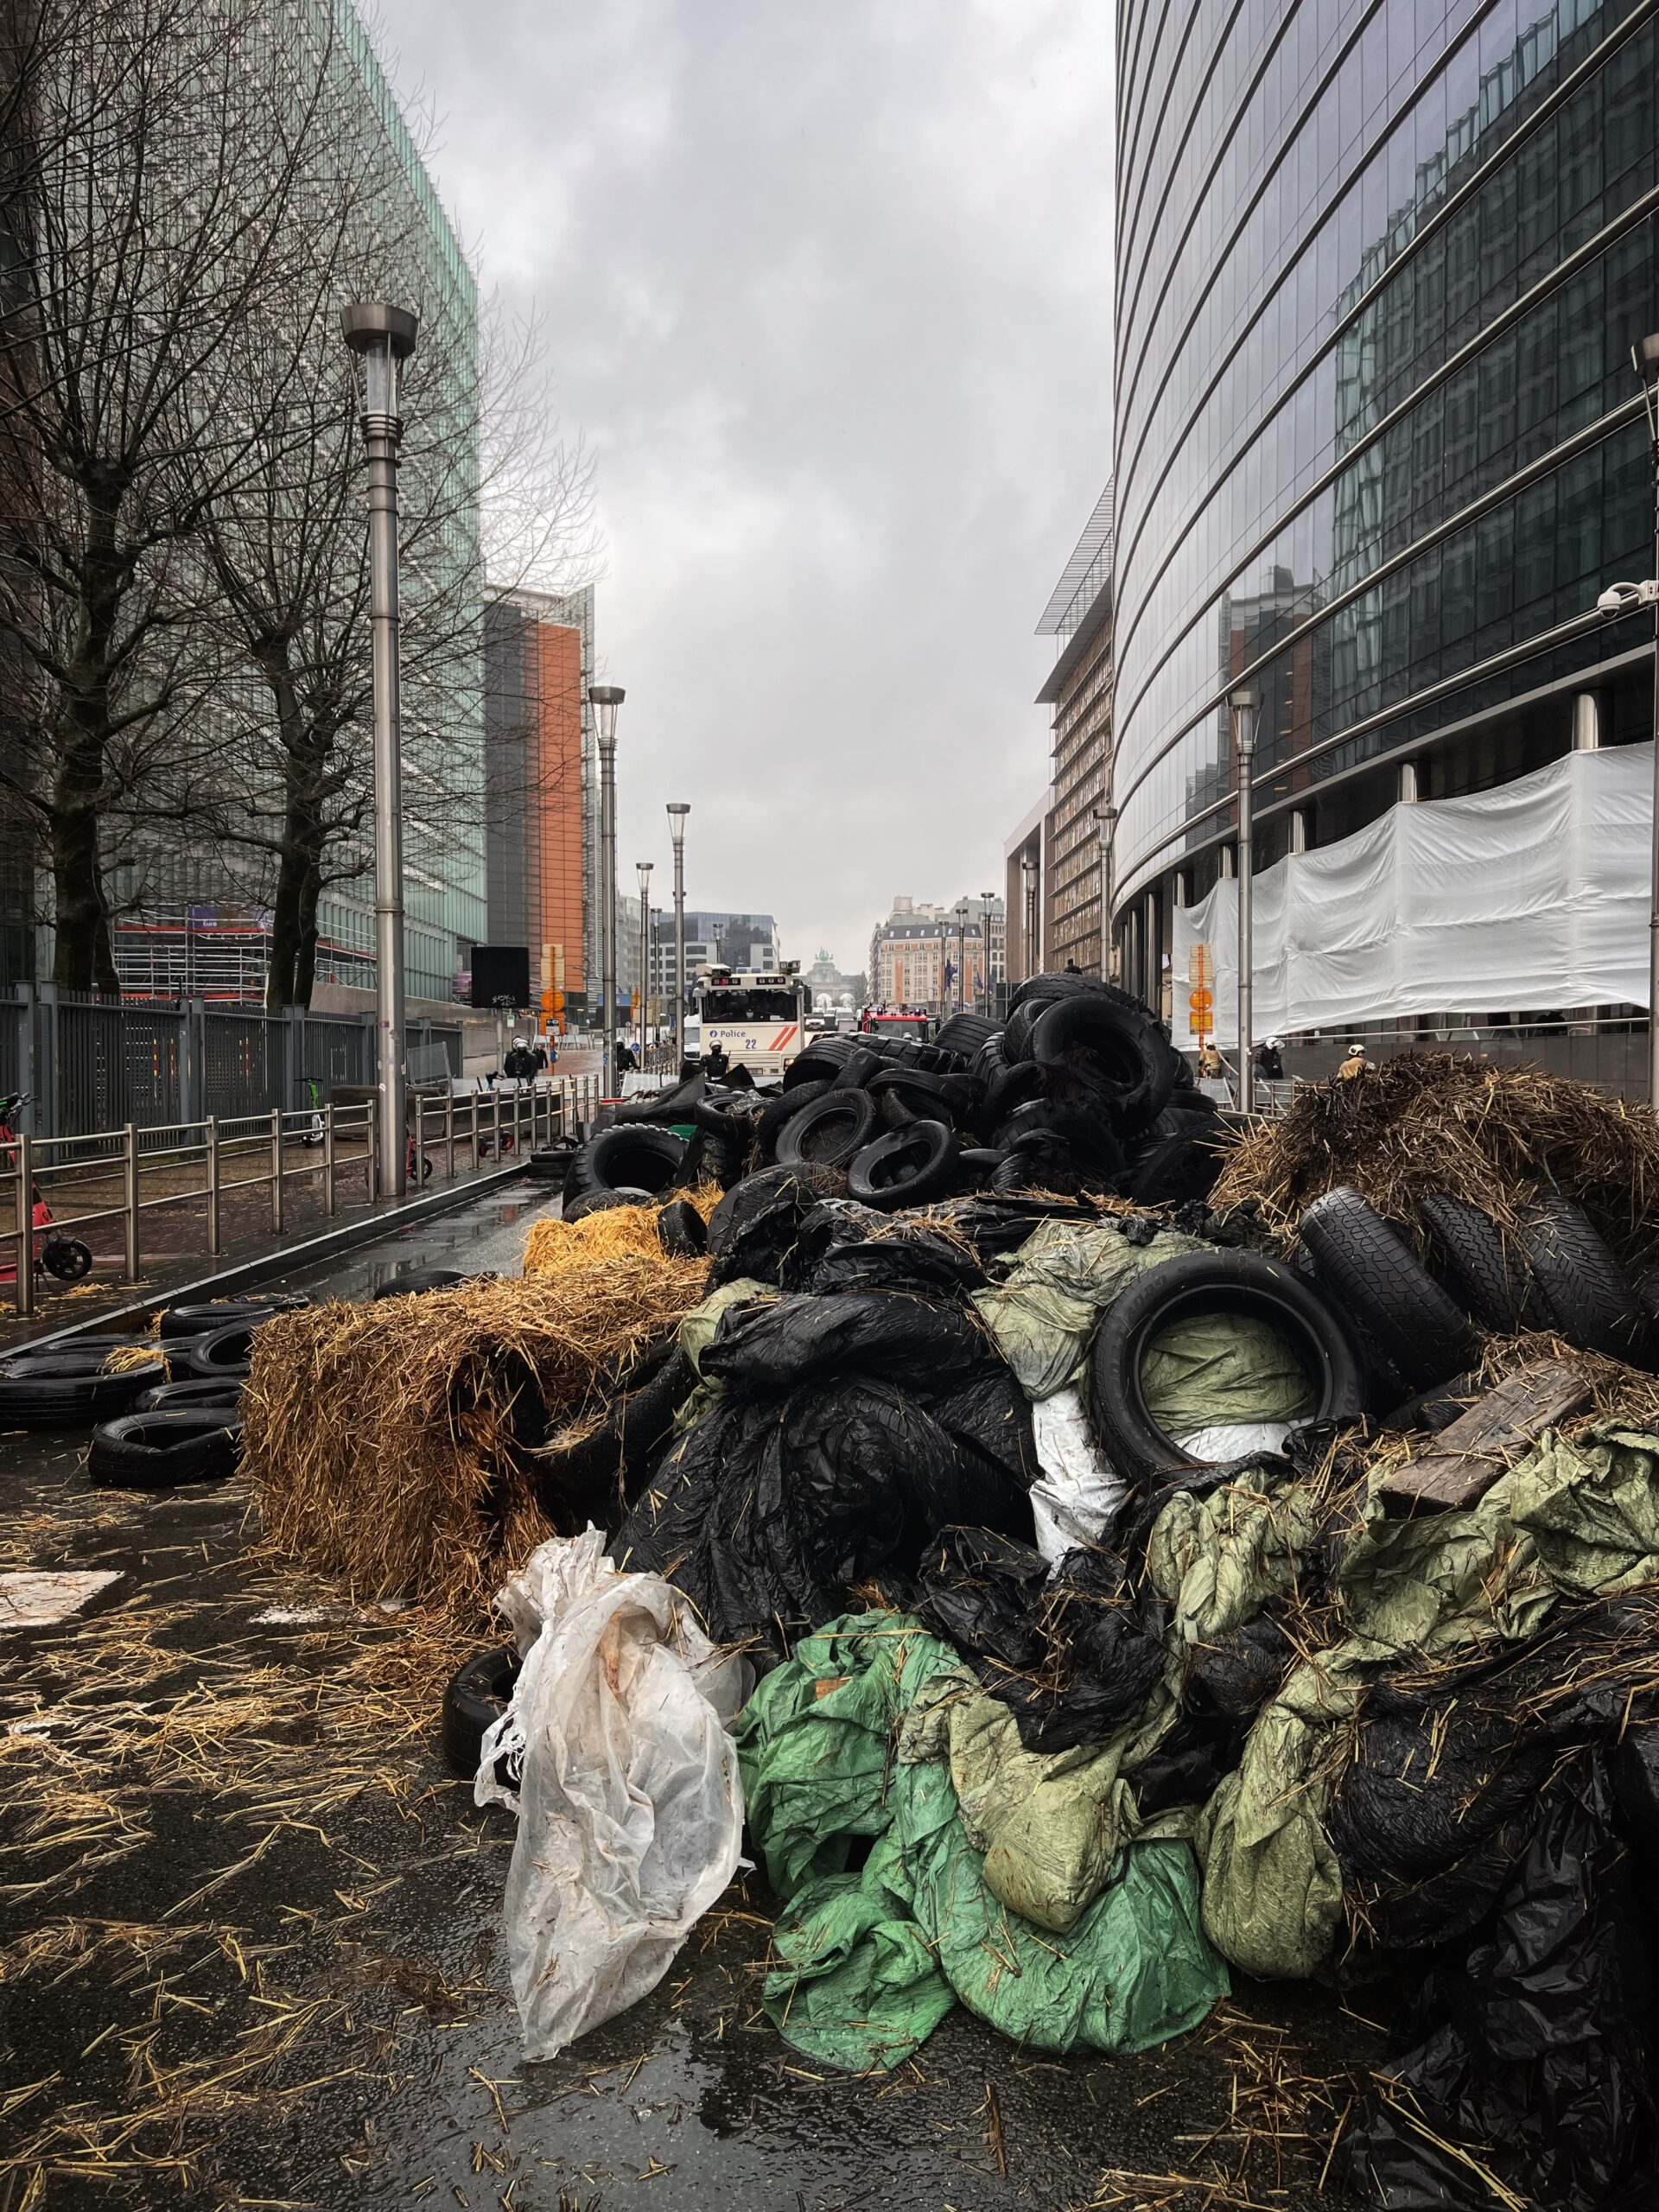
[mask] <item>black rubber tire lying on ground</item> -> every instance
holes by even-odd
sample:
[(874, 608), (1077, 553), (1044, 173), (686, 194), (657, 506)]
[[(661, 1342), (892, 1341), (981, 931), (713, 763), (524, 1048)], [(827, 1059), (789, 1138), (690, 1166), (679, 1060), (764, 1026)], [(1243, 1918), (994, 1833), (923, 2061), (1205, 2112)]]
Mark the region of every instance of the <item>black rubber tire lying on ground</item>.
[(1128, 1195), (1136, 1205), (1147, 1206), (1179, 1205), (1208, 1198), (1221, 1169), (1222, 1155), (1219, 1128), (1210, 1128), (1195, 1116), (1180, 1116), (1183, 1127), (1174, 1134), (1161, 1136), (1134, 1162), (1130, 1169)]
[[(442, 1706), (441, 1745), (445, 1763), (455, 1775), (469, 1777), (476, 1776), (485, 1732), (506, 1711), (521, 1666), (516, 1650), (493, 1649), (480, 1652), (458, 1669), (445, 1688)], [(503, 1788), (512, 1788), (505, 1758), (497, 1761), (496, 1779)]]
[(959, 1150), (957, 1164), (959, 1179), (965, 1188), (988, 1187), (997, 1170), (1009, 1155), (1001, 1147), (972, 1147)]
[(893, 1071), (897, 1065), (887, 1053), (867, 1048), (860, 1048), (850, 1053), (834, 1079), (833, 1088), (839, 1090), (865, 1087), (879, 1074)]
[(1301, 1217), (1299, 1236), (1314, 1261), (1319, 1280), (1344, 1310), (1353, 1316), (1405, 1383), (1421, 1391), (1471, 1365), (1476, 1348), (1468, 1319), (1451, 1294), (1433, 1279), (1400, 1235), (1374, 1211), (1357, 1189), (1342, 1185), (1324, 1194)]
[(1131, 1484), (1165, 1480), (1200, 1466), (1159, 1428), (1147, 1408), (1141, 1375), (1147, 1349), (1168, 1325), (1195, 1313), (1235, 1312), (1270, 1325), (1294, 1347), (1309, 1376), (1314, 1403), (1311, 1419), (1324, 1422), (1357, 1418), (1362, 1409), (1363, 1392), (1358, 1362), (1341, 1323), (1289, 1264), (1246, 1250), (1208, 1250), (1179, 1256), (1141, 1274), (1108, 1308), (1090, 1352), (1087, 1389), (1090, 1412), (1103, 1452), (1114, 1468)]
[(240, 1324), (229, 1325), (190, 1341), (183, 1347), (182, 1369), (189, 1376), (208, 1378), (243, 1377), (247, 1374), (254, 1329), (257, 1325)]
[(371, 1302), (393, 1297), (418, 1294), (450, 1288), (474, 1279), (465, 1272), (439, 1268), (423, 1268), (406, 1269), (378, 1287), (372, 1294)]
[(535, 1180), (562, 1183), (576, 1147), (572, 1144), (537, 1149), (531, 1153), (525, 1163), (526, 1173)]
[(756, 1119), (754, 1128), (756, 1139), (763, 1157), (769, 1160), (774, 1159), (776, 1145), (784, 1128), (798, 1111), (827, 1094), (832, 1087), (830, 1079), (820, 1077), (783, 1090), (768, 1099)]
[(601, 1190), (644, 1190), (655, 1194), (669, 1188), (685, 1154), (685, 1141), (669, 1129), (648, 1125), (625, 1125), (608, 1127), (586, 1141), (574, 1154), (565, 1177), (563, 1196), (567, 1202)]
[(231, 1325), (257, 1324), (278, 1313), (308, 1308), (313, 1301), (303, 1294), (274, 1293), (266, 1297), (232, 1298), (168, 1306), (160, 1317), (159, 1333), (163, 1340), (199, 1338)]
[(1028, 978), (1014, 993), (1003, 1035), (1004, 1054), (1010, 1064), (1031, 1056), (1031, 1039), (1036, 1022), (1046, 1008), (1063, 1001), (1088, 999), (1148, 1020), (1150, 1013), (1141, 1001), (1114, 986), (1103, 985), (1095, 979), (1060, 970)]
[(639, 1189), (595, 1190), (563, 1202), (561, 1217), (566, 1223), (574, 1223), (589, 1214), (622, 1206), (648, 1206), (655, 1203), (658, 1194)]
[(817, 1099), (788, 1122), (779, 1139), (776, 1150), (779, 1166), (798, 1166), (808, 1163), (833, 1167), (846, 1165), (870, 1140), (880, 1123), (877, 1101), (866, 1090), (835, 1089)]
[(226, 1479), (235, 1472), (241, 1455), (242, 1421), (233, 1411), (206, 1409), (134, 1413), (105, 1423), (94, 1430), (88, 1452), (87, 1473), (94, 1485), (154, 1491), (194, 1483)]
[(860, 1042), (855, 1036), (836, 1034), (816, 1037), (785, 1069), (781, 1080), (784, 1091), (791, 1090), (804, 1084), (816, 1081), (834, 1081)]
[(234, 1375), (220, 1378), (189, 1377), (159, 1384), (141, 1392), (129, 1409), (132, 1413), (218, 1411), (232, 1415), (239, 1406), (243, 1378)]
[(45, 1430), (86, 1427), (126, 1413), (140, 1393), (167, 1380), (168, 1370), (159, 1348), (144, 1365), (106, 1372), (103, 1363), (116, 1342), (130, 1344), (133, 1339), (78, 1341), (31, 1351), (26, 1348), (0, 1358), (0, 1427)]
[(658, 1236), (665, 1253), (677, 1257), (698, 1257), (706, 1253), (708, 1246), (707, 1228), (702, 1216), (688, 1199), (673, 1201), (661, 1210), (658, 1217)]
[(1466, 1312), (1484, 1327), (1504, 1334), (1548, 1326), (1548, 1311), (1533, 1280), (1529, 1259), (1520, 1240), (1507, 1243), (1495, 1222), (1478, 1207), (1449, 1192), (1432, 1194), (1420, 1204), (1419, 1217), (1428, 1239), (1436, 1272)]
[(949, 1194), (957, 1184), (960, 1154), (955, 1135), (945, 1122), (925, 1121), (881, 1136), (858, 1152), (848, 1172), (848, 1197), (856, 1202), (886, 1211), (920, 1205)]
[(1632, 1285), (1580, 1206), (1554, 1192), (1525, 1211), (1520, 1228), (1535, 1284), (1554, 1332), (1579, 1347), (1647, 1368), (1655, 1364), (1654, 1330)]

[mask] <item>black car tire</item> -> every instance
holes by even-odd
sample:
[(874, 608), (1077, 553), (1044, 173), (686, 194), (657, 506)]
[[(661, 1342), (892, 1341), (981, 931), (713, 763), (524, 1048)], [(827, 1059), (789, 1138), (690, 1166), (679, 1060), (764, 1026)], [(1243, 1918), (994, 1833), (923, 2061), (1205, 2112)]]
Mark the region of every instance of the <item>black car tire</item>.
[[(460, 1777), (476, 1777), (485, 1732), (506, 1711), (521, 1666), (517, 1652), (510, 1649), (493, 1649), (481, 1652), (462, 1665), (447, 1684), (442, 1700), (441, 1746), (446, 1764)], [(496, 1779), (503, 1788), (517, 1787), (505, 1772), (505, 1758), (497, 1761)]]
[(253, 1335), (257, 1324), (232, 1324), (189, 1341), (183, 1348), (182, 1364), (185, 1374), (200, 1377), (219, 1379), (247, 1374)]
[(95, 1427), (88, 1451), (87, 1474), (93, 1485), (152, 1491), (201, 1482), (223, 1480), (234, 1474), (241, 1457), (242, 1422), (238, 1414), (210, 1409), (134, 1412)]
[(673, 1256), (693, 1258), (706, 1255), (708, 1247), (707, 1227), (700, 1212), (686, 1199), (673, 1201), (661, 1210), (658, 1217), (658, 1236), (664, 1252)]
[(563, 1202), (561, 1217), (566, 1223), (574, 1223), (591, 1214), (625, 1206), (649, 1206), (654, 1203), (658, 1194), (639, 1189), (599, 1189)]
[(951, 1015), (942, 1024), (934, 1041), (939, 1049), (953, 1053), (970, 1063), (1000, 1031), (1001, 1025), (982, 1016), (963, 1012)]
[(138, 1394), (167, 1380), (168, 1368), (159, 1349), (145, 1364), (107, 1372), (103, 1363), (111, 1348), (134, 1341), (104, 1338), (29, 1351), (28, 1347), (0, 1358), (0, 1427), (41, 1430), (86, 1427), (127, 1413)]
[(790, 1091), (807, 1083), (819, 1081), (833, 1082), (859, 1044), (859, 1040), (852, 1035), (822, 1035), (805, 1046), (801, 1052), (785, 1066), (781, 1080), (784, 1091)]
[(884, 1135), (861, 1149), (849, 1168), (848, 1195), (853, 1201), (887, 1211), (919, 1205), (948, 1194), (956, 1182), (960, 1155), (956, 1136), (946, 1123), (929, 1120)]
[(1302, 1215), (1299, 1235), (1313, 1258), (1319, 1278), (1342, 1308), (1352, 1315), (1409, 1389), (1428, 1389), (1470, 1366), (1476, 1350), (1468, 1319), (1452, 1297), (1430, 1274), (1402, 1238), (1352, 1186), (1338, 1185), (1318, 1200)]
[(756, 1121), (755, 1134), (762, 1155), (769, 1160), (774, 1158), (776, 1144), (782, 1130), (795, 1113), (831, 1090), (831, 1080), (821, 1077), (785, 1090), (767, 1100)]
[(1179, 1058), (1159, 1027), (1141, 1010), (1126, 1007), (1103, 994), (1065, 998), (1045, 1009), (1032, 1027), (1030, 1057), (1049, 1071), (1051, 1090), (1061, 1084), (1075, 1084), (1083, 1095), (1100, 1101), (1121, 1128), (1138, 1130), (1149, 1125), (1166, 1107), (1175, 1088)]
[(1420, 1218), (1427, 1237), (1436, 1272), (1468, 1313), (1484, 1327), (1503, 1334), (1547, 1326), (1548, 1313), (1532, 1278), (1529, 1259), (1521, 1243), (1507, 1243), (1492, 1218), (1473, 1205), (1449, 1192), (1432, 1194), (1419, 1205)]
[(995, 1174), (1009, 1155), (1001, 1148), (989, 1147), (963, 1147), (958, 1154), (957, 1167), (961, 1182), (969, 1189), (990, 1187)]
[(273, 1294), (265, 1298), (227, 1299), (177, 1305), (166, 1308), (160, 1317), (159, 1333), (163, 1340), (199, 1338), (228, 1325), (257, 1324), (279, 1313), (309, 1307), (311, 1299), (299, 1294)]
[(874, 1098), (865, 1090), (836, 1089), (811, 1103), (786, 1124), (776, 1147), (779, 1166), (798, 1166), (810, 1163), (830, 1167), (845, 1166), (868, 1141), (879, 1125), (879, 1107)]
[(394, 1297), (419, 1294), (451, 1288), (473, 1279), (466, 1272), (439, 1268), (407, 1269), (378, 1287), (372, 1294), (371, 1302)]
[(133, 1414), (167, 1412), (219, 1410), (232, 1414), (241, 1401), (242, 1377), (232, 1376), (222, 1378), (188, 1377), (156, 1385), (141, 1392), (130, 1408)]
[(1174, 1134), (1159, 1137), (1131, 1166), (1128, 1194), (1135, 1204), (1144, 1206), (1179, 1205), (1209, 1198), (1222, 1166), (1222, 1147), (1194, 1117), (1181, 1116), (1184, 1126)]
[(1149, 1270), (1131, 1282), (1107, 1310), (1090, 1352), (1087, 1391), (1090, 1416), (1104, 1456), (1126, 1481), (1141, 1485), (1202, 1467), (1159, 1428), (1146, 1406), (1141, 1376), (1147, 1348), (1169, 1324), (1190, 1313), (1217, 1311), (1240, 1313), (1269, 1324), (1297, 1349), (1313, 1386), (1313, 1420), (1325, 1423), (1358, 1417), (1364, 1396), (1357, 1359), (1340, 1323), (1289, 1264), (1257, 1253), (1241, 1250), (1209, 1250), (1181, 1255)]
[(1654, 1330), (1632, 1285), (1580, 1206), (1554, 1192), (1527, 1210), (1522, 1218), (1522, 1237), (1531, 1265), (1534, 1281), (1555, 1332), (1574, 1345), (1646, 1368), (1655, 1364)]
[(632, 1124), (607, 1127), (586, 1141), (575, 1154), (566, 1173), (563, 1196), (568, 1201), (600, 1191), (643, 1190), (654, 1194), (668, 1189), (683, 1159), (687, 1142), (669, 1129), (651, 1125)]

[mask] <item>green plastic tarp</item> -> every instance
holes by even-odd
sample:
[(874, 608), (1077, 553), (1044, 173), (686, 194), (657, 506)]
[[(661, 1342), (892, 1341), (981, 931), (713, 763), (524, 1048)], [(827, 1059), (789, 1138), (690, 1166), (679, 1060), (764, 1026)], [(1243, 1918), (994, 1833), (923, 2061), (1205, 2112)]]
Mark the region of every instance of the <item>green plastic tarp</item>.
[(1077, 1378), (1100, 1316), (1128, 1284), (1150, 1268), (1181, 1254), (1207, 1249), (1198, 1240), (1174, 1231), (1160, 1231), (1144, 1244), (1132, 1243), (1116, 1225), (1050, 1219), (1042, 1223), (1005, 1263), (1002, 1281), (975, 1294), (972, 1301), (1028, 1397), (1044, 1400)]
[[(1126, 1845), (1107, 1882), (1067, 1934), (1043, 1932), (996, 1897), (964, 1827), (947, 1758), (925, 1727), (899, 1751), (900, 1723), (932, 1683), (963, 1684), (957, 1655), (906, 1616), (875, 1612), (846, 1617), (798, 1644), (795, 1656), (760, 1684), (739, 1723), (738, 1739), (751, 1830), (785, 1908), (773, 1933), (777, 1963), (763, 1986), (764, 2005), (785, 2038), (817, 2059), (853, 2070), (892, 2067), (916, 2048), (957, 1999), (1015, 2040), (1062, 2053), (1079, 2044), (1108, 2051), (1142, 2050), (1196, 2025), (1228, 1987), (1226, 1974), (1199, 1929), (1196, 1872), (1187, 1843), (1160, 1838)], [(870, 1841), (864, 1864), (853, 1872), (849, 1857), (857, 1839)]]
[(1164, 1434), (1179, 1440), (1211, 1427), (1304, 1421), (1316, 1409), (1309, 1377), (1286, 1338), (1264, 1319), (1241, 1313), (1198, 1313), (1171, 1323), (1149, 1341), (1141, 1363), (1141, 1388), (1148, 1412)]
[[(1211, 1942), (1236, 1967), (1267, 1978), (1316, 1974), (1330, 1960), (1341, 1916), (1341, 1874), (1323, 1827), (1332, 1785), (1333, 1732), (1356, 1712), (1366, 1682), (1386, 1667), (1459, 1656), (1485, 1642), (1523, 1640), (1540, 1628), (1559, 1601), (1606, 1596), (1659, 1577), (1659, 1439), (1609, 1424), (1589, 1428), (1570, 1443), (1551, 1432), (1470, 1508), (1395, 1519), (1384, 1514), (1374, 1470), (1363, 1521), (1336, 1580), (1338, 1641), (1296, 1667), (1254, 1722), (1238, 1769), (1222, 1782), (1198, 1822), (1193, 1840), (1204, 1869), (1203, 1922)], [(1236, 1573), (1225, 1603), (1244, 1620), (1273, 1594), (1280, 1572), (1266, 1552), (1226, 1558), (1230, 1532), (1253, 1526), (1258, 1510), (1247, 1484), (1228, 1485), (1195, 1513), (1191, 1501), (1173, 1500), (1154, 1529), (1154, 1577), (1166, 1592), (1172, 1560), (1181, 1560), (1177, 1618), (1201, 1621), (1224, 1618), (1216, 1592)], [(1287, 1529), (1297, 1530), (1295, 1498), (1280, 1498)]]

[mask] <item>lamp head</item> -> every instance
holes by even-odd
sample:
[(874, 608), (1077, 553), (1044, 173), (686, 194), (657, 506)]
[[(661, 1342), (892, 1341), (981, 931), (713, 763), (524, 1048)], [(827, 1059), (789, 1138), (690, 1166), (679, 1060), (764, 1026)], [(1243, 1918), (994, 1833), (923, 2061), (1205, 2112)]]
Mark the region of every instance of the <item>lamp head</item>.
[(603, 743), (614, 744), (618, 710), (626, 696), (623, 688), (612, 685), (589, 686), (588, 697), (596, 714), (600, 738)]
[(359, 359), (358, 383), (359, 404), (364, 416), (397, 418), (399, 413), (401, 363), (414, 353), (420, 323), (416, 314), (384, 302), (350, 303), (341, 310), (341, 330), (346, 345)]
[(1637, 340), (1632, 346), (1631, 353), (1632, 364), (1636, 372), (1643, 384), (1650, 387), (1659, 383), (1659, 331)]
[(670, 817), (671, 840), (677, 849), (683, 848), (684, 834), (684, 819), (690, 810), (689, 803), (667, 803), (666, 810)]

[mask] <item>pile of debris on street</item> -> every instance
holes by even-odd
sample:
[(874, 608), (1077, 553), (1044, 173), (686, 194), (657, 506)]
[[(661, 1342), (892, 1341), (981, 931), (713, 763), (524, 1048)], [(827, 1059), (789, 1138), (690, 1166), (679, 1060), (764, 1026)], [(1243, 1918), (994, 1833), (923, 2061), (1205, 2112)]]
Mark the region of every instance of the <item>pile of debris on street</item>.
[(1389, 2063), (1335, 2129), (1328, 2177), (1377, 2206), (1633, 2207), (1650, 2202), (1659, 2053), (1659, 1122), (1573, 1082), (1428, 1053), (1299, 1091), (1281, 1117), (1247, 1122), (1204, 1098), (1159, 1021), (1122, 993), (1068, 972), (1021, 984), (1004, 1026), (957, 1014), (932, 1042), (818, 1038), (771, 1091), (689, 1076), (532, 1170), (563, 1182), (563, 1217), (535, 1225), (522, 1278), (410, 1281), (373, 1302), (168, 1318), (149, 1365), (101, 1360), (95, 1377), (0, 1373), (0, 1393), (103, 1393), (92, 1460), (95, 1480), (196, 1479), (241, 1455), (270, 1543), (369, 1599), (442, 1608), (480, 1647), (432, 1704), (448, 1758), (518, 1822), (503, 1914), (527, 2056), (544, 2058), (652, 1989), (748, 1852), (778, 1901), (763, 2004), (779, 2037), (816, 2063), (857, 2071), (899, 2066), (957, 2004), (1037, 2051), (1139, 2051), (1195, 2029), (1242, 1978), (1314, 1982), (1393, 2024)]

